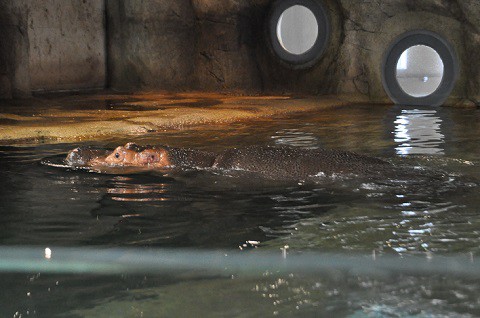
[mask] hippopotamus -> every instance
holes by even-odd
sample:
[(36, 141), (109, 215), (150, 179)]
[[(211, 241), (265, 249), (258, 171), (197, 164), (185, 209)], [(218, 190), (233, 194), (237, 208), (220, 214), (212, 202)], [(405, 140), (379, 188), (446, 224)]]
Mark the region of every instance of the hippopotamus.
[(124, 167), (129, 166), (138, 167), (161, 168), (187, 167), (200, 168), (211, 167), (215, 158), (215, 154), (197, 150), (179, 148), (175, 148), (164, 146), (142, 146), (132, 143), (127, 143), (126, 145), (118, 147), (112, 151), (108, 151), (86, 148), (76, 148), (69, 152), (66, 158), (67, 165), (76, 166), (84, 166), (97, 167), (101, 166), (118, 167)]
[(111, 151), (76, 148), (69, 152), (66, 158), (67, 164), (71, 166), (94, 167), (144, 167), (154, 169), (163, 169), (186, 168), (230, 171), (234, 170), (255, 173), (270, 179), (306, 179), (310, 177), (337, 174), (362, 174), (369, 175), (377, 173), (391, 164), (383, 160), (351, 152), (326, 149), (305, 149), (290, 147), (253, 146), (242, 148), (234, 148), (226, 150), (218, 154), (199, 150), (183, 148), (177, 148), (166, 146), (142, 146), (132, 143), (128, 143)]

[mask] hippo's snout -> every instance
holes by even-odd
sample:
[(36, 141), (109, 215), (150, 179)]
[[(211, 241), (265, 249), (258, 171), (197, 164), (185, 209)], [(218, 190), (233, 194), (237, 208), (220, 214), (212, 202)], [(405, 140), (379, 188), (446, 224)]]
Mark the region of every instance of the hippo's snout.
[(82, 165), (86, 164), (86, 161), (85, 161), (83, 152), (85, 152), (80, 148), (79, 147), (74, 149), (69, 152), (66, 158), (66, 162), (70, 165)]
[(78, 147), (70, 151), (67, 155), (65, 160), (67, 164), (74, 166), (87, 166), (92, 164), (94, 160), (98, 160), (106, 155), (108, 151), (102, 150), (87, 149)]

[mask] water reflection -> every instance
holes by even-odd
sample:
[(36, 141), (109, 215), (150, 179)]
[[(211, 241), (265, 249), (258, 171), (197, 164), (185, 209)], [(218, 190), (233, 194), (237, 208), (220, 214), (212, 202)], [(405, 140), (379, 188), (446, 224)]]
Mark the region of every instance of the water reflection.
[(424, 251), (428, 255), (431, 253), (444, 252), (448, 249), (455, 249), (454, 245), (460, 241), (465, 242), (473, 243), (471, 239), (464, 236), (465, 229), (463, 227), (468, 226), (469, 220), (457, 218), (453, 227), (449, 217), (465, 207), (457, 203), (448, 201), (442, 202), (434, 202), (414, 200), (405, 200), (393, 208), (400, 210), (403, 218), (404, 219), (395, 224), (396, 229), (390, 233), (394, 236), (386, 241), (388, 246), (400, 254), (408, 252), (414, 252)]
[(395, 150), (396, 154), (401, 156), (410, 155), (443, 155), (445, 152), (445, 137), (443, 120), (439, 110), (435, 109), (403, 108), (394, 107), (393, 112), (393, 127), (392, 131), (396, 145)]
[[(37, 164), (40, 158), (65, 153), (75, 145), (46, 145), (35, 148), (0, 147), (0, 242), (4, 245), (13, 245), (15, 258), (22, 253), (16, 246), (36, 244), (42, 248), (34, 256), (45, 264), (59, 261), (60, 250), (54, 246), (88, 247), (92, 253), (98, 252), (91, 246), (133, 246), (140, 257), (132, 257), (136, 265), (127, 267), (142, 276), (64, 276), (40, 275), (33, 277), (9, 274), (0, 277), (0, 285), (10, 292), (0, 295), (0, 316), (13, 317), (15, 312), (32, 315), (35, 309), (43, 316), (52, 317), (71, 309), (88, 308), (89, 312), (69, 312), (66, 316), (109, 316), (113, 310), (141, 310), (144, 316), (185, 316), (185, 310), (204, 308), (204, 316), (212, 315), (210, 303), (226, 303), (218, 311), (219, 315), (234, 316), (243, 311), (250, 316), (271, 316), (274, 311), (281, 316), (343, 316), (349, 315), (406, 316), (414, 311), (449, 316), (480, 312), (478, 301), (480, 283), (466, 275), (466, 281), (457, 281), (458, 268), (436, 259), (438, 254), (455, 252), (477, 258), (480, 253), (480, 224), (478, 188), (469, 190), (461, 178), (450, 181), (450, 175), (433, 173), (439, 169), (453, 170), (465, 175), (478, 172), (479, 113), (454, 109), (392, 108), (385, 123), (385, 108), (368, 106), (325, 111), (314, 118), (281, 119), (225, 128), (213, 127), (211, 131), (175, 131), (144, 137), (143, 141), (165, 141), (171, 145), (199, 147), (209, 150), (217, 139), (214, 150), (222, 150), (233, 145), (244, 146), (261, 143), (307, 147), (322, 146), (371, 154), (390, 152), (386, 157), (406, 169), (414, 168), (411, 162), (433, 170), (414, 170), (415, 177), (399, 175), (376, 183), (370, 179), (307, 184), (274, 184), (252, 179), (202, 172), (168, 178), (151, 172), (100, 174), (56, 168)], [(278, 266), (285, 264), (279, 249), (290, 245), (288, 260), (299, 261), (306, 250), (358, 253), (376, 251), (375, 265), (386, 254), (402, 254), (395, 261), (416, 255), (420, 258), (433, 254), (430, 262), (450, 277), (450, 283), (444, 279), (406, 278), (397, 271), (370, 279), (357, 276), (365, 255), (340, 264), (350, 267), (341, 273), (355, 273), (349, 278), (336, 271), (322, 271), (326, 277), (301, 275), (265, 276), (246, 281), (236, 276), (223, 280), (203, 279), (203, 271), (176, 276), (152, 266), (160, 277), (144, 276), (145, 270), (137, 265), (150, 254), (144, 252), (155, 247), (201, 250), (237, 249), (240, 254), (242, 270), (246, 272), (243, 260), (257, 244), (257, 251), (274, 251)], [(439, 154), (446, 152), (451, 158), (470, 159), (474, 162), (468, 172), (465, 165), (440, 156), (409, 159), (392, 158), (400, 148), (405, 153)], [(222, 256), (184, 259), (193, 267), (203, 260), (210, 260), (218, 265)], [(16, 269), (31, 264), (6, 257), (0, 258)], [(221, 266), (220, 273), (234, 273)], [(230, 299), (238, 299), (237, 306), (231, 306)], [(111, 140), (112, 146), (126, 141)], [(410, 264), (417, 270), (416, 257)], [(84, 261), (84, 254), (73, 254)], [(119, 265), (117, 256), (111, 262)], [(173, 307), (171, 312), (158, 312)], [(333, 258), (321, 257), (326, 262)]]
[(107, 192), (110, 195), (112, 200), (117, 201), (143, 202), (152, 201), (164, 201), (168, 200), (168, 190), (169, 184), (165, 182), (149, 183), (136, 183), (134, 178), (123, 176), (115, 176), (112, 181), (112, 186), (108, 187)]
[(287, 129), (283, 129), (275, 132), (271, 137), (276, 145), (281, 146), (290, 146), (303, 148), (310, 149), (315, 149), (319, 148), (319, 139), (312, 132), (308, 132), (300, 129), (289, 128)]

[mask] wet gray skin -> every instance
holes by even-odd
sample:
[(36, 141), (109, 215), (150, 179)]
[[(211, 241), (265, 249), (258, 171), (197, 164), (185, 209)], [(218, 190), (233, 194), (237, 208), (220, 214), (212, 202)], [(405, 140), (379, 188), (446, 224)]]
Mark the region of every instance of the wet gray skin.
[[(118, 165), (118, 170), (98, 171), (111, 174), (136, 172), (132, 168), (145, 168), (157, 170), (163, 173), (175, 172), (180, 173), (185, 170), (194, 169), (216, 171), (245, 179), (252, 180), (257, 177), (268, 180), (300, 181), (326, 182), (325, 178), (343, 185), (354, 182), (372, 182), (401, 191), (408, 183), (408, 191), (416, 191), (420, 189), (434, 195), (464, 189), (478, 184), (477, 180), (467, 180), (462, 177), (453, 177), (443, 171), (411, 166), (397, 166), (380, 159), (351, 152), (326, 149), (306, 149), (291, 147), (254, 146), (228, 149), (219, 154), (192, 149), (163, 146), (139, 146), (130, 142), (124, 147), (137, 153), (147, 150), (151, 151), (167, 151), (169, 166), (148, 166), (148, 164)], [(98, 168), (104, 166), (110, 169), (117, 167), (117, 165), (105, 162), (105, 158), (114, 152), (110, 150), (102, 150), (87, 148), (76, 148), (69, 152), (65, 161), (69, 165), (73, 167), (94, 167)]]
[[(158, 147), (164, 149), (169, 153), (169, 160), (173, 167), (199, 168), (201, 169), (208, 168), (212, 167), (218, 155), (214, 153), (192, 149), (184, 148), (179, 148), (163, 146)], [(153, 149), (157, 149), (154, 146)]]
[[(130, 143), (125, 146), (125, 149), (132, 150), (138, 153), (148, 148), (151, 152), (159, 152), (166, 151), (171, 168), (176, 167), (243, 171), (255, 173), (271, 179), (303, 179), (320, 174), (330, 175), (335, 173), (352, 174), (371, 174), (379, 170), (391, 168), (391, 164), (379, 159), (350, 152), (324, 149), (304, 149), (289, 147), (264, 147), (256, 146), (230, 149), (218, 154), (191, 149), (160, 146), (149, 146), (143, 147)], [(102, 165), (107, 155), (112, 152), (90, 149), (75, 148), (67, 154), (66, 163), (75, 166)]]
[(389, 163), (380, 159), (350, 152), (326, 149), (305, 149), (289, 147), (268, 147), (252, 146), (250, 147), (229, 149), (218, 156), (213, 166), (214, 168), (240, 170), (258, 173), (268, 178), (277, 179), (305, 179), (309, 177), (320, 175), (345, 174), (354, 174), (365, 175), (374, 173), (380, 170), (393, 169), (393, 166)]

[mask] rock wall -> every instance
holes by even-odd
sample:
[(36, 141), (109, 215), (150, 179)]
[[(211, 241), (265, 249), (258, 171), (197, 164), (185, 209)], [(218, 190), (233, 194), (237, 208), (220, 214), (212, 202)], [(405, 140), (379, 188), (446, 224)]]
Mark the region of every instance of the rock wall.
[[(175, 1), (105, 0), (106, 22), (102, 29), (103, 2), (92, 0), (74, 0), (71, 6), (60, 6), (61, 0), (48, 0), (41, 5), (25, 0), (0, 2), (0, 34), (5, 41), (0, 41), (0, 96), (21, 95), (35, 89), (69, 89), (102, 86), (104, 76), (102, 62), (107, 65), (107, 87), (118, 90), (173, 90), (238, 91), (249, 93), (262, 93), (359, 94), (368, 96), (372, 101), (389, 101), (381, 83), (381, 66), (384, 53), (395, 38), (406, 31), (423, 28), (441, 34), (453, 45), (460, 61), (460, 77), (448, 103), (480, 103), (480, 50), (480, 2), (476, 0), (381, 0), (363, 1), (341, 0), (321, 0), (328, 9), (331, 21), (331, 33), (329, 45), (323, 57), (313, 67), (306, 69), (295, 69), (279, 61), (271, 51), (265, 32), (266, 20), (272, 0), (179, 0)], [(102, 51), (102, 32), (106, 32), (106, 51)]]
[[(480, 49), (480, 41), (473, 39), (478, 36), (478, 30), (475, 30), (473, 17), (480, 18), (480, 2), (465, 0), (450, 1), (432, 0), (414, 1), (410, 0), (355, 2), (347, 0), (342, 0), (341, 4), (344, 17), (345, 40), (341, 50), (341, 69), (345, 70), (346, 76), (341, 76), (337, 92), (353, 93), (358, 92), (368, 95), (373, 101), (384, 101), (388, 100), (381, 81), (381, 66), (384, 53), (394, 39), (404, 32), (417, 29), (425, 29), (438, 33), (451, 43), (455, 50), (460, 62), (460, 77), (448, 101), (449, 104), (454, 104), (465, 98), (478, 103), (479, 85), (474, 83), (480, 71), (480, 64), (473, 67), (469, 57), (476, 50)], [(465, 13), (477, 10), (477, 13), (468, 18)]]
[(105, 47), (104, 6), (102, 1), (93, 0), (71, 1), (66, 5), (65, 1), (59, 0), (34, 1), (22, 0), (8, 0), (0, 2), (0, 98), (24, 97), (29, 95), (33, 91), (45, 91), (74, 90), (90, 88), (103, 88), (105, 84)]
[[(167, 89), (266, 92), (290, 91), (295, 92), (318, 93), (335, 92), (335, 86), (331, 80), (336, 68), (335, 62), (340, 46), (335, 45), (328, 49), (329, 54), (315, 68), (304, 71), (295, 71), (281, 64), (272, 54), (265, 39), (265, 26), (270, 0), (181, 0), (173, 2), (151, 1), (146, 4), (138, 0), (125, 0), (121, 1), (107, 0), (108, 26), (109, 39), (108, 44), (110, 87), (114, 89)], [(341, 21), (335, 13), (331, 19), (335, 26), (332, 41), (337, 44), (342, 35)], [(338, 11), (338, 5), (333, 1), (328, 1), (332, 11)]]
[(173, 1), (155, 0), (148, 1), (136, 0), (106, 0), (106, 6), (107, 10), (108, 52), (109, 86), (115, 89), (123, 90), (142, 89), (188, 89), (192, 87), (193, 80), (195, 41), (194, 15), (190, 0), (177, 0)]
[[(389, 100), (383, 88), (381, 80), (381, 66), (384, 52), (395, 38), (406, 31), (423, 28), (441, 34), (453, 45), (460, 60), (461, 75), (448, 103), (453, 104), (465, 99), (478, 103), (480, 96), (480, 61), (469, 57), (478, 55), (480, 48), (480, 3), (476, 0), (426, 0), (420, 1), (406, 0), (374, 1), (322, 0), (330, 14), (332, 30), (329, 46), (323, 58), (312, 68), (301, 70), (288, 67), (273, 55), (266, 40), (265, 21), (271, 0), (182, 0), (169, 5), (149, 4), (147, 9), (140, 0), (113, 1), (107, 10), (110, 14), (109, 34), (113, 34), (109, 47), (111, 52), (112, 88), (136, 88), (153, 89), (172, 88), (226, 91), (311, 93), (316, 94), (360, 94), (368, 96), (372, 101), (385, 102)], [(162, 37), (150, 28), (151, 18), (163, 25), (155, 30), (162, 30)], [(147, 12), (157, 12), (154, 16)], [(137, 30), (144, 27), (146, 31)], [(168, 8), (174, 6), (176, 10)]]
[(263, 17), (268, 1), (240, 1), (228, 0), (222, 1), (200, 0), (192, 0), (195, 16), (195, 32), (196, 38), (194, 55), (194, 85), (195, 89), (218, 90), (244, 90), (258, 92), (263, 91), (264, 85), (260, 63), (256, 55), (256, 50), (263, 38)]
[(29, 51), (29, 69), (31, 90), (43, 90), (47, 91), (84, 89), (88, 88), (105, 87), (105, 41), (104, 18), (104, 6), (101, 0), (68, 1), (68, 5), (63, 0), (43, 0), (39, 1), (28, 1), (28, 29)]
[(23, 1), (2, 1), (0, 4), (0, 98), (24, 97), (30, 95), (30, 81), (28, 63), (28, 58), (29, 46), (27, 34), (27, 17), (28, 5)]

